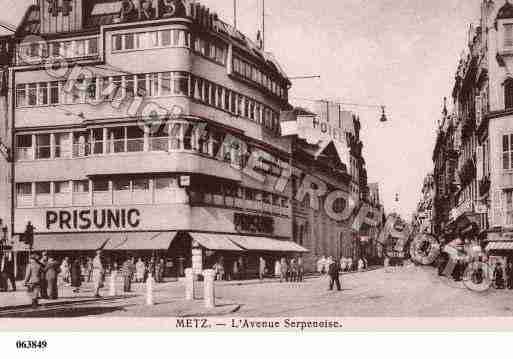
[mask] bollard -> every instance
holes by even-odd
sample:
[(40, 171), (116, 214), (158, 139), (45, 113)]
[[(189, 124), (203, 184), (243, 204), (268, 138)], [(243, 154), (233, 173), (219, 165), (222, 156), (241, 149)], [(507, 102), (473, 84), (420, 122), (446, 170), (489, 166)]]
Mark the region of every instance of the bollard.
[(146, 305), (149, 306), (153, 306), (154, 304), (153, 288), (154, 282), (153, 276), (150, 274), (146, 282)]
[(193, 272), (192, 268), (187, 268), (185, 271), (185, 299), (188, 300), (194, 300), (194, 281)]
[(205, 307), (210, 309), (215, 308), (215, 271), (213, 270), (206, 270), (203, 272), (204, 280), (204, 299)]
[(114, 269), (111, 273), (109, 281), (109, 296), (115, 296), (117, 295), (116, 290), (116, 283), (117, 271), (115, 270)]

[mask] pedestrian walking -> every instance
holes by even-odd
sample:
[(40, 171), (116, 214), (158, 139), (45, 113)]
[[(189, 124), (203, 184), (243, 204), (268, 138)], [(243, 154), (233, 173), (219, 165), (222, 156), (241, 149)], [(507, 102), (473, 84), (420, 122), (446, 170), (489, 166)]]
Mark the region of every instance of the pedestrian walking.
[(353, 270), (353, 261), (352, 257), (349, 257), (347, 261), (348, 271), (348, 272), (352, 272)]
[(274, 269), (274, 276), (277, 278), (281, 278), (281, 263), (279, 259), (278, 258), (275, 262)]
[(156, 278), (156, 261), (155, 257), (152, 257), (150, 260), (148, 267), (148, 271), (149, 275), (151, 275), (155, 280)]
[(31, 301), (32, 307), (38, 307), (38, 298), (40, 297), (41, 281), (43, 273), (43, 269), (41, 265), (36, 254), (32, 254), (30, 257), (29, 263), (27, 267), (24, 282), (27, 289), (28, 296)]
[(282, 257), (280, 264), (280, 282), (284, 282), (283, 281), (287, 282), (288, 280), (288, 268), (287, 259), (284, 257)]
[(298, 271), (297, 260), (294, 258), (292, 258), (290, 264), (290, 281), (292, 282), (296, 282), (298, 279)]
[(48, 295), (49, 299), (56, 300), (58, 297), (58, 284), (57, 286), (58, 275), (60, 271), (60, 267), (58, 262), (54, 258), (49, 256), (46, 264), (44, 270), (45, 274), (45, 278), (47, 286)]
[[(40, 282), (40, 297), (43, 299), (48, 299), (48, 295), (46, 277), (47, 276), (43, 275)], [(48, 252), (44, 251), (39, 261), (42, 268), (43, 273), (44, 271), (48, 262)]]
[(346, 257), (345, 259), (345, 257), (341, 257), (340, 262), (340, 267), (342, 272), (345, 272), (347, 267)]
[(329, 291), (333, 290), (334, 283), (337, 287), (337, 291), (341, 291), (341, 286), (339, 278), (340, 272), (340, 268), (338, 262), (339, 261), (331, 261), (331, 264), (329, 265), (328, 272), (330, 278)]
[(92, 278), (94, 285), (94, 296), (97, 298), (101, 298), (99, 293), (101, 288), (103, 288), (104, 282), (105, 269), (102, 256), (102, 251), (98, 250), (95, 257), (92, 262)]
[(69, 258), (67, 257), (65, 257), (60, 266), (60, 272), (62, 279), (63, 282), (69, 284), (70, 282), (70, 267)]
[(235, 280), (239, 280), (239, 264), (237, 260), (236, 259), (233, 263), (232, 271), (233, 275), (233, 279)]
[(362, 258), (361, 257), (358, 261), (358, 271), (361, 272), (364, 270), (365, 266), (364, 262)]
[(223, 257), (220, 257), (218, 263), (218, 275), (219, 279), (217, 280), (221, 280), (221, 281), (226, 279), (225, 276), (224, 259)]
[(83, 281), (81, 263), (80, 259), (77, 257), (78, 258), (74, 258), (71, 262), (70, 269), (70, 284), (73, 289), (73, 293), (78, 293), (80, 290), (81, 285)]
[(513, 289), (513, 266), (512, 262), (508, 262), (506, 269), (507, 283), (507, 287), (510, 291), (511, 290)]
[(139, 258), (136, 265), (136, 282), (144, 282), (145, 275), (146, 269), (145, 263), (143, 262), (142, 258)]
[(155, 267), (156, 277), (156, 282), (159, 283), (163, 282), (164, 267), (165, 267), (164, 259), (160, 258), (161, 259), (158, 259)]
[(318, 273), (321, 275), (323, 274), (324, 266), (324, 257), (319, 257), (319, 258), (316, 263), (316, 268)]
[(14, 264), (14, 256), (12, 251), (6, 251), (0, 260), (0, 276), (2, 283), (4, 291), (8, 291), (9, 281), (13, 291), (16, 291), (16, 282), (14, 274), (15, 265)]
[(299, 282), (303, 282), (304, 272), (304, 264), (302, 256), (299, 256), (297, 260), (298, 281)]
[(504, 283), (504, 278), (503, 271), (501, 263), (497, 263), (495, 267), (493, 275), (495, 287), (497, 289), (503, 289), (505, 288)]
[(121, 269), (121, 273), (123, 280), (123, 284), (124, 292), (127, 293), (131, 291), (131, 284), (135, 270), (135, 266), (134, 259), (132, 258), (128, 258), (123, 264)]
[(265, 279), (264, 278), (266, 267), (266, 262), (264, 258), (262, 257), (260, 257), (259, 260), (259, 279), (261, 280)]

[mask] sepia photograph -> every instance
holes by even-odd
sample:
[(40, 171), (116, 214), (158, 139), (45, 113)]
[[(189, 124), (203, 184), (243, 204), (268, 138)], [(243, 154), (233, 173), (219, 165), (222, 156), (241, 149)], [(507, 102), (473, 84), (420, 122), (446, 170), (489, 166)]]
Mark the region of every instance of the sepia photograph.
[[(393, 328), (394, 318), (418, 329), (475, 328), (452, 319), (487, 320), (487, 329), (513, 329), (513, 314), (513, 4), (506, 0), (321, 0), (0, 0), (0, 307), (0, 330), (7, 331), (23, 319), (21, 327), (44, 320), (45, 328), (76, 329), (86, 324), (69, 319), (85, 319), (89, 327), (127, 329), (126, 320), (146, 320), (154, 330), (241, 330), (342, 331), (349, 328)], [(22, 348), (47, 345), (40, 341), (19, 342)]]

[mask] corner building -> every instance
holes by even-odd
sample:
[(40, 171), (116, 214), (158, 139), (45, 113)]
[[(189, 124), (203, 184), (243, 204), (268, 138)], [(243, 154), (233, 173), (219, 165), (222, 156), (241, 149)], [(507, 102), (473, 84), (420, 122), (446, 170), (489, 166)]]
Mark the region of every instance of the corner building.
[[(266, 259), (269, 272), (273, 271), (274, 261), (283, 256), (313, 255), (301, 245), (300, 236), (294, 229), (292, 203), (293, 185), (291, 180), (284, 191), (275, 191), (275, 184), (293, 155), (291, 138), (280, 137), (280, 112), (292, 109), (288, 102), (289, 80), (273, 56), (195, 1), (109, 1), (41, 1), (28, 9), (13, 41), (17, 47), (9, 71), (8, 100), (14, 157), (11, 168), (12, 184), (12, 224), (15, 239), (24, 232), (29, 220), (35, 227), (34, 250), (91, 254), (96, 248), (104, 248), (114, 258), (130, 252), (145, 257), (156, 254), (174, 261), (176, 274), (183, 275), (184, 268), (209, 268), (222, 257), (228, 272), (234, 261), (242, 259), (248, 275), (256, 273), (260, 255)], [(262, 181), (244, 173), (248, 163), (266, 179)], [(19, 243), (18, 265), (24, 265), (26, 248)], [(260, 154), (256, 162), (251, 160), (256, 150)]]

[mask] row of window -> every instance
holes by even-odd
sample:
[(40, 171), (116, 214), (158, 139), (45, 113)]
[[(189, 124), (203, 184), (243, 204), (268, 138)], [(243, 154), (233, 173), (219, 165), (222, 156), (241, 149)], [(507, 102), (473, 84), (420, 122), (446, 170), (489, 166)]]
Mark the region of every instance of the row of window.
[(45, 42), (41, 42), (21, 43), (17, 49), (17, 60), (18, 64), (37, 62), (41, 62), (41, 59), (62, 57), (63, 58), (78, 58), (96, 56), (98, 55), (98, 37), (93, 38), (72, 40)]
[(253, 65), (235, 56), (234, 55), (233, 62), (233, 71), (237, 74), (245, 78), (250, 81), (254, 82), (264, 87), (275, 95), (281, 98), (286, 99), (286, 91), (284, 87)]
[(201, 37), (193, 37), (187, 30), (173, 29), (165, 30), (145, 32), (138, 32), (123, 34), (117, 34), (112, 36), (112, 48), (113, 52), (122, 52), (147, 49), (176, 47), (191, 48), (196, 52), (201, 55), (215, 61), (223, 66), (226, 65), (227, 53), (227, 46), (215, 41), (211, 41)]
[[(122, 178), (111, 180), (106, 179), (35, 182), (16, 183), (17, 207), (39, 207), (52, 206), (102, 204), (157, 203), (188, 203), (186, 192), (179, 185), (178, 176), (168, 176), (153, 178)], [(208, 204), (224, 206), (249, 208), (254, 204), (270, 205), (282, 208), (289, 208), (289, 199), (284, 196), (263, 191), (235, 185), (223, 185), (218, 183), (207, 186), (196, 186), (191, 192), (191, 201), (195, 204)], [(237, 199), (245, 201), (245, 203), (236, 202)], [(257, 205), (254, 209), (262, 208)]]
[(136, 96), (149, 97), (178, 96), (189, 96), (208, 105), (261, 124), (275, 133), (279, 133), (279, 116), (278, 112), (253, 99), (224, 87), (185, 72), (162, 72), (157, 73), (116, 76), (94, 78), (90, 81), (78, 80), (68, 88), (66, 82), (62, 81), (22, 84), (16, 85), (16, 106), (19, 107), (64, 104), (93, 103), (104, 101), (122, 101)]
[[(16, 160), (38, 160), (68, 158), (78, 158), (96, 155), (143, 152), (162, 152), (187, 151), (218, 159), (239, 168), (243, 168), (254, 150), (252, 146), (245, 142), (230, 136), (230, 141), (225, 141), (227, 134), (211, 126), (199, 131), (194, 124), (184, 121), (170, 121), (159, 126), (154, 125), (145, 129), (135, 125), (127, 126), (116, 126), (105, 128), (95, 128), (87, 131), (29, 134), (16, 136)], [(281, 175), (282, 167), (281, 160), (267, 152), (264, 157), (256, 165), (255, 169), (277, 177)]]

